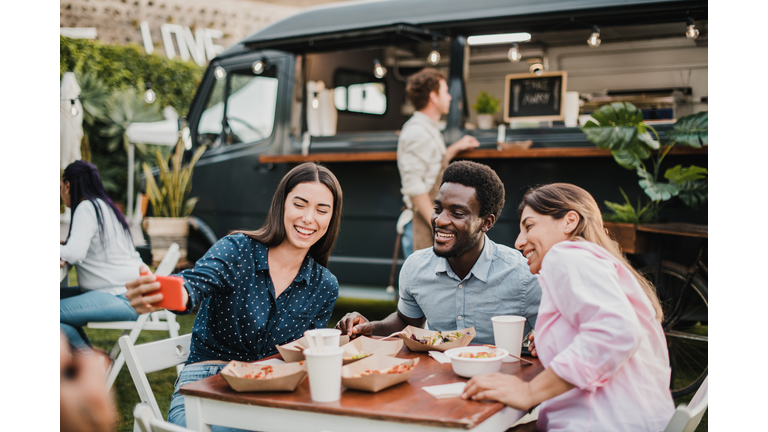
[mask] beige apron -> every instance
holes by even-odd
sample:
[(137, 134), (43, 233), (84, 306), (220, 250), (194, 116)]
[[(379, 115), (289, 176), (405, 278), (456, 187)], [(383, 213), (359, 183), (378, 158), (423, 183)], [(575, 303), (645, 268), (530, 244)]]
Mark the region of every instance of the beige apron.
[[(434, 239), (431, 224), (431, 214), (422, 217), (415, 211), (412, 221), (413, 233), (413, 251), (433, 247), (433, 243)], [(441, 168), (428, 195), (429, 195), (430, 201), (434, 201), (439, 191), (442, 180), (443, 172), (447, 168), (447, 164), (445, 160), (443, 160)]]

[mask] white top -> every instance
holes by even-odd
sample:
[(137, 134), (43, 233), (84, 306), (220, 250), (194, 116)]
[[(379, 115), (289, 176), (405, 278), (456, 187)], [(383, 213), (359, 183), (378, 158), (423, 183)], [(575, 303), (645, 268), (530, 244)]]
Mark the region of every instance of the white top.
[(542, 403), (537, 424), (538, 430), (555, 431), (632, 431), (655, 432), (663, 430), (675, 411), (669, 388), (670, 368), (664, 333), (649, 300), (633, 275), (625, 266), (602, 247), (588, 241), (564, 241), (553, 246), (545, 256), (539, 278), (542, 294), (536, 327), (536, 348), (542, 364), (576, 387)]
[(417, 111), (404, 125), (398, 139), (397, 156), (397, 162), (402, 184), (401, 192), (408, 207), (412, 207), (408, 198), (430, 192), (437, 179), (446, 151), (445, 143), (436, 121), (421, 112)]
[(97, 199), (103, 219), (105, 238), (103, 242), (99, 231), (95, 208), (90, 200), (81, 201), (73, 215), (70, 235), (66, 245), (60, 245), (60, 258), (76, 267), (78, 284), (82, 291), (96, 290), (117, 295), (126, 293), (125, 283), (139, 277), (139, 267), (142, 262), (130, 238), (111, 209), (104, 201)]

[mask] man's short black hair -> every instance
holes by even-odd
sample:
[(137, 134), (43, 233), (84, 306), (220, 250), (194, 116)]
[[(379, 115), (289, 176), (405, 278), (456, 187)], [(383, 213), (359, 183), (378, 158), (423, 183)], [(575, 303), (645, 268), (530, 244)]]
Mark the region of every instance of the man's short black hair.
[(498, 219), (505, 203), (505, 191), (504, 186), (500, 179), (493, 169), (486, 165), (470, 161), (457, 161), (450, 164), (445, 170), (442, 179), (441, 185), (447, 182), (460, 184), (465, 186), (474, 188), (476, 197), (480, 205), (480, 217), (484, 217), (492, 214)]

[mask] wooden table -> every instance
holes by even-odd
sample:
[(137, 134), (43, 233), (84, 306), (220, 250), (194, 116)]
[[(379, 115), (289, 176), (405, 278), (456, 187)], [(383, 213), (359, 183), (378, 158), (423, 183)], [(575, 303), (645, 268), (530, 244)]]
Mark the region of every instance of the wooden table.
[[(424, 353), (413, 353), (404, 345), (397, 358), (421, 358), (408, 381), (375, 393), (370, 393), (342, 388), (341, 400), (330, 403), (315, 403), (311, 401), (308, 378), (293, 392), (238, 393), (231, 389), (219, 374), (181, 387), (180, 391), (185, 397), (187, 429), (210, 432), (212, 424), (231, 427), (273, 432), (320, 431), (337, 432), (446, 431), (505, 431), (526, 413), (510, 408), (501, 403), (466, 401), (460, 398), (436, 399), (420, 388), (468, 380), (454, 374), (450, 363), (441, 364)], [(528, 358), (535, 363), (531, 366), (520, 366), (520, 362), (503, 363), (501, 371), (518, 376), (527, 382), (544, 370), (538, 358)]]

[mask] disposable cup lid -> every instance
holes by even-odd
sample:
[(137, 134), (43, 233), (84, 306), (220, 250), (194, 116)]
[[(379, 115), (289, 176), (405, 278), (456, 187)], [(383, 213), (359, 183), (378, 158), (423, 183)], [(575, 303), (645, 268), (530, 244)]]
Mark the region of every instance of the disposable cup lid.
[(521, 322), (526, 320), (526, 318), (521, 316), (513, 316), (509, 315), (511, 316), (496, 316), (491, 318), (492, 322), (508, 323), (512, 323)]

